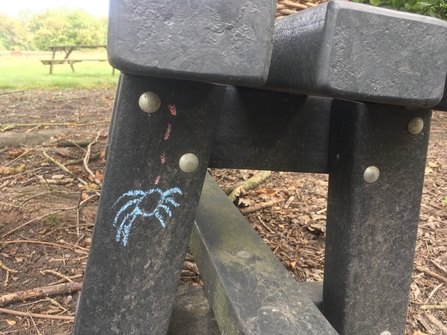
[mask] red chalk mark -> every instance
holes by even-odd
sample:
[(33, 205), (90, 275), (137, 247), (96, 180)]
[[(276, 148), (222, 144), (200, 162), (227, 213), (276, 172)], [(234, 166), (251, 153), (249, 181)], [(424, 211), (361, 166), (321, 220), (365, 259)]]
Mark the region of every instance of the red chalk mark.
[(160, 160), (163, 165), (166, 161), (166, 157), (164, 151), (160, 157)]
[(157, 185), (158, 184), (160, 180), (160, 176), (157, 176), (157, 177), (154, 184)]
[(171, 131), (171, 124), (168, 124), (168, 125), (164, 138), (164, 140), (167, 140), (169, 138)]
[(175, 104), (171, 104), (173, 105), (168, 105), (168, 107), (170, 111), (171, 115), (176, 116), (177, 114), (176, 108)]

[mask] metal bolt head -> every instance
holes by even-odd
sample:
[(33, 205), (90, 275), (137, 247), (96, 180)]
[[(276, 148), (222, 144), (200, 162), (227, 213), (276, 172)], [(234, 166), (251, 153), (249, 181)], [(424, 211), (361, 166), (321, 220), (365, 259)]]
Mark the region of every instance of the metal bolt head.
[(182, 171), (186, 173), (190, 173), (194, 172), (198, 169), (199, 165), (199, 160), (197, 156), (195, 154), (191, 153), (187, 153), (183, 155), (182, 156), (179, 161), (179, 166)]
[(139, 105), (142, 110), (147, 113), (153, 113), (157, 111), (160, 108), (161, 104), (161, 100), (160, 98), (156, 93), (152, 92), (145, 92), (140, 96), (139, 101)]
[(408, 124), (408, 130), (410, 134), (414, 135), (419, 134), (422, 130), (424, 126), (424, 122), (422, 118), (418, 117), (414, 117)]
[(377, 181), (379, 177), (380, 173), (380, 172), (378, 168), (374, 166), (369, 166), (364, 172), (363, 177), (366, 183), (373, 183)]

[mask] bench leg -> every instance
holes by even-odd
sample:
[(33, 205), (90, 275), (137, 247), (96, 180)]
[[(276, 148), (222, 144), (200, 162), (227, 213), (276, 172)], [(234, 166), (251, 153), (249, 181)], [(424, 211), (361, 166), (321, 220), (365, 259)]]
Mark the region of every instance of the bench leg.
[(73, 73), (75, 73), (74, 64), (74, 62), (70, 61), (67, 62), (69, 63)]
[[(404, 335), (418, 223), (419, 213), (428, 143), (431, 111), (427, 110), (343, 101), (334, 101), (333, 106), (329, 171), (330, 176), (328, 202), (326, 252), (323, 297), (323, 313), (341, 335), (390, 335)], [(423, 129), (417, 128), (423, 120)]]
[[(113, 121), (106, 172), (84, 281), (74, 325), (74, 335), (151, 334), (166, 334), (170, 315), (208, 163), (211, 147), (225, 90), (224, 86), (139, 77), (125, 74), (121, 77)], [(161, 101), (160, 109), (153, 113), (146, 113), (139, 107), (139, 98), (148, 91), (158, 94)], [(146, 106), (150, 111), (157, 104), (155, 98), (145, 97)]]

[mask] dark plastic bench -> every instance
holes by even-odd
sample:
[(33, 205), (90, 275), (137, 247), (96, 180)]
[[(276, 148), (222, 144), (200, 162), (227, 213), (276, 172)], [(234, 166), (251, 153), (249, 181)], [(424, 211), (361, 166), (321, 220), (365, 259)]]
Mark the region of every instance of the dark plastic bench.
[[(74, 326), (74, 335), (105, 334), (166, 334), (185, 253), (189, 240), (203, 280), (207, 296), (222, 334), (287, 334), (400, 335), (404, 334), (430, 126), (431, 106), (446, 111), (444, 92), (447, 70), (447, 23), (436, 19), (348, 2), (329, 2), (282, 19), (274, 26), (275, 0), (136, 1), (111, 0), (108, 51), (111, 65), (122, 71), (117, 91), (107, 150), (107, 168), (83, 286)], [(206, 173), (207, 167), (328, 173), (329, 183), (324, 283), (296, 283)]]

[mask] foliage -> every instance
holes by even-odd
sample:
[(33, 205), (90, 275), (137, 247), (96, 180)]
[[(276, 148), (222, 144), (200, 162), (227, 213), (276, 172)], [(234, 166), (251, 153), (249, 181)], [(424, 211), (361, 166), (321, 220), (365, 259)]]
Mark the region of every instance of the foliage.
[(12, 18), (5, 14), (0, 14), (0, 50), (31, 50), (32, 48), (31, 36), (19, 20)]
[(0, 45), (9, 50), (17, 49), (26, 50), (48, 50), (48, 46), (53, 45), (71, 45), (94, 44), (105, 44), (106, 40), (107, 18), (95, 18), (83, 10), (69, 10), (63, 7), (56, 10), (46, 10), (42, 12), (22, 11), (17, 19), (12, 18), (4, 14), (0, 14)]
[(447, 195), (442, 202), (442, 203), (447, 204)]
[(364, 3), (368, 3), (372, 5), (403, 11), (425, 15), (435, 17), (440, 19), (447, 20), (447, 1), (441, 0), (376, 0), (352, 0), (355, 2)]

